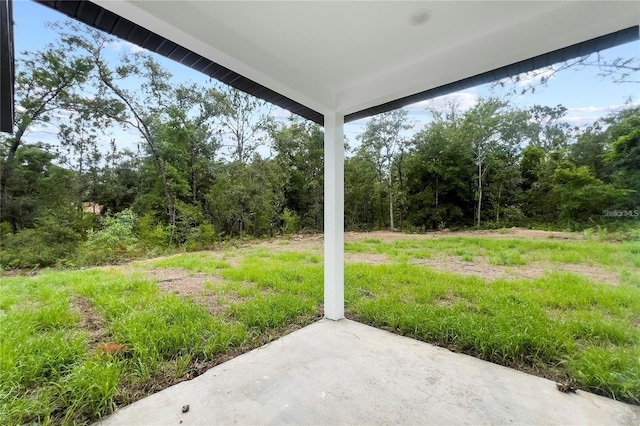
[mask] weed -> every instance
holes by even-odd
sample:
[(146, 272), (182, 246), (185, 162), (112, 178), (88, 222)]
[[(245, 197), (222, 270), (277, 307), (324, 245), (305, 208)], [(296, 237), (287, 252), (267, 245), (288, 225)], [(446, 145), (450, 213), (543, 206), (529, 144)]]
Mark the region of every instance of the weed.
[(460, 255), (461, 260), (467, 262), (473, 262), (474, 258), (472, 254), (468, 253), (464, 253)]

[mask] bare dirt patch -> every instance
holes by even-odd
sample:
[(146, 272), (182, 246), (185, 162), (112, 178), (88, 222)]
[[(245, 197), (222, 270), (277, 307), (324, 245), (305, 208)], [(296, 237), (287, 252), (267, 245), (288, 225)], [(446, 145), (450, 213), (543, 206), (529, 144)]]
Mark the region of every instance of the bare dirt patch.
[(489, 263), (487, 257), (475, 256), (473, 261), (464, 261), (455, 256), (447, 256), (430, 259), (422, 259), (411, 261), (412, 264), (427, 266), (439, 271), (448, 272), (465, 276), (476, 276), (490, 280), (503, 279), (534, 279), (542, 277), (549, 272), (568, 272), (583, 276), (594, 281), (616, 286), (621, 284), (618, 275), (590, 265), (578, 264), (565, 264), (555, 265), (543, 263), (534, 263), (525, 265), (513, 266), (493, 265)]
[(178, 295), (187, 298), (200, 305), (206, 308), (209, 313), (215, 316), (223, 313), (226, 307), (221, 303), (218, 295), (210, 291), (206, 287), (207, 282), (213, 285), (223, 283), (223, 279), (217, 276), (201, 273), (192, 273), (186, 270), (178, 268), (164, 268), (152, 267), (145, 270), (147, 278), (156, 280), (159, 288), (164, 292)]
[(110, 335), (107, 323), (103, 316), (99, 314), (88, 299), (79, 296), (73, 299), (73, 308), (80, 316), (81, 320), (80, 327), (89, 333), (89, 345), (93, 350), (101, 343), (105, 341)]
[(191, 273), (185, 269), (177, 268), (164, 268), (153, 267), (145, 269), (145, 274), (148, 279), (156, 280), (159, 288), (166, 292), (189, 296), (197, 295), (201, 293), (205, 290), (205, 284), (208, 282), (222, 282), (222, 278), (215, 276), (202, 273)]
[(372, 253), (345, 253), (345, 261), (352, 263), (360, 263), (376, 265), (383, 264), (390, 264), (394, 263), (384, 254)]
[(266, 247), (270, 250), (281, 251), (313, 252), (321, 252), (323, 247), (324, 235), (322, 234), (302, 234), (288, 238), (276, 238), (261, 242), (250, 247)]
[(547, 268), (547, 270), (551, 271), (568, 272), (578, 274), (595, 281), (609, 284), (615, 286), (621, 285), (619, 274), (607, 271), (600, 268), (584, 264), (563, 264), (561, 265), (554, 265)]
[[(184, 297), (205, 308), (211, 315), (215, 316), (223, 314), (230, 303), (247, 299), (232, 291), (224, 291), (224, 294), (218, 294), (208, 287), (226, 284), (226, 280), (216, 275), (201, 273), (194, 273), (184, 269), (178, 268), (164, 268), (152, 267), (145, 270), (146, 278), (156, 280), (158, 286), (162, 291)], [(243, 285), (250, 286), (254, 285), (250, 283), (243, 283)], [(263, 293), (268, 293), (268, 290), (262, 290)]]
[(522, 228), (507, 228), (509, 229), (492, 230), (446, 231), (436, 231), (423, 234), (407, 234), (399, 232), (383, 231), (377, 231), (362, 233), (349, 232), (345, 233), (345, 241), (352, 242), (359, 241), (365, 239), (378, 239), (384, 242), (390, 242), (405, 239), (417, 239), (421, 240), (439, 238), (466, 237), (477, 237), (497, 239), (511, 239), (515, 238), (530, 239), (551, 239), (574, 240), (580, 240), (584, 239), (582, 234), (578, 233), (533, 230)]
[[(409, 262), (416, 265), (427, 266), (436, 270), (444, 272), (449, 272), (465, 276), (476, 276), (491, 280), (508, 277), (509, 275), (507, 268), (489, 264), (487, 259), (479, 256), (475, 256), (474, 261), (464, 261), (455, 256), (448, 256), (439, 258), (425, 259), (420, 259)], [(518, 278), (525, 278), (518, 274)], [(534, 277), (525, 277), (529, 279)]]

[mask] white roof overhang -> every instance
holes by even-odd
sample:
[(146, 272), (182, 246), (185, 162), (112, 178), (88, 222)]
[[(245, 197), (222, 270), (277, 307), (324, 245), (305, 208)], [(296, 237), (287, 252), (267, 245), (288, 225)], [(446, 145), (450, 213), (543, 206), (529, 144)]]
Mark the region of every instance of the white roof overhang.
[[(351, 120), (373, 112), (382, 105), (394, 106), (394, 102), (466, 79), (516, 64), (520, 65), (509, 70), (528, 70), (534, 63), (523, 65), (523, 61), (573, 46), (572, 51), (559, 57), (574, 56), (602, 48), (602, 43), (580, 48), (583, 42), (623, 31), (622, 41), (637, 37), (640, 18), (640, 2), (631, 1), (300, 1), (92, 0), (96, 5), (162, 37), (245, 78), (261, 87), (257, 92), (272, 91), (321, 115), (338, 112)], [(426, 10), (430, 18), (420, 26), (412, 23), (412, 15)], [(42, 2), (63, 11), (71, 2)], [(537, 60), (538, 65), (547, 65), (544, 60)]]

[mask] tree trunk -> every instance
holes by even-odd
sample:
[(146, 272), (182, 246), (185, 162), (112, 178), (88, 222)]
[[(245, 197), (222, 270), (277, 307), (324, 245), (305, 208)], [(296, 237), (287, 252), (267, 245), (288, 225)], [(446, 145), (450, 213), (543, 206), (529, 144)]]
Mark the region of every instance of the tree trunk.
[(482, 195), (482, 163), (478, 161), (478, 196), (477, 217), (477, 225), (475, 225), (479, 228), (480, 227), (481, 217)]
[(392, 185), (391, 176), (389, 176), (389, 208), (390, 226), (392, 233), (394, 230), (394, 224), (393, 205), (393, 198)]
[(153, 151), (160, 175), (164, 194), (167, 204), (168, 213), (171, 229), (169, 244), (172, 244), (176, 226), (176, 212), (175, 205), (172, 198), (169, 187), (165, 169), (162, 161), (156, 154), (154, 149)]
[[(403, 195), (404, 193), (402, 166), (401, 168), (402, 161), (401, 163), (398, 163), (398, 172), (399, 190), (399, 194)], [(405, 201), (404, 197), (400, 197), (401, 202), (399, 212), (399, 229), (401, 233), (403, 230), (403, 217), (404, 201)]]
[(436, 211), (437, 211), (439, 203), (439, 198), (438, 179), (438, 175), (436, 175), (435, 184), (435, 205)]
[(500, 202), (502, 189), (502, 185), (500, 185), (499, 188), (498, 192), (498, 196), (496, 208), (496, 224), (499, 220), (499, 216)]
[(15, 157), (17, 150), (21, 143), (24, 133), (26, 129), (26, 126), (20, 126), (14, 137), (9, 150), (6, 157), (4, 167), (0, 167), (0, 203), (3, 203), (5, 199), (6, 187), (9, 177), (13, 171)]
[(102, 81), (118, 98), (124, 102), (138, 123), (134, 124), (124, 121), (139, 131), (147, 143), (156, 162), (161, 179), (164, 195), (167, 203), (167, 207), (171, 230), (169, 244), (172, 244), (176, 226), (176, 211), (175, 207), (168, 183), (165, 167), (163, 162), (158, 152), (153, 138), (147, 122), (140, 114), (138, 110), (124, 92), (114, 85), (108, 77), (104, 74), (103, 70), (99, 66), (99, 75)]
[(195, 146), (195, 142), (191, 138), (190, 155), (190, 177), (191, 183), (192, 201), (194, 205), (197, 203), (197, 199), (196, 176), (195, 166), (196, 158), (197, 154)]

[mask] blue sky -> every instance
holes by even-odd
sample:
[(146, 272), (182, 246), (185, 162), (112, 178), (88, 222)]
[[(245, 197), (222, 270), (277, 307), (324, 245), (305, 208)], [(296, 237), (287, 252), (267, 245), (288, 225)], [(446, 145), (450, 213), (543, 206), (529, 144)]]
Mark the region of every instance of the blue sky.
[[(580, 70), (568, 70), (556, 74), (547, 87), (534, 93), (510, 98), (513, 104), (523, 107), (531, 106), (535, 104), (553, 106), (561, 104), (568, 108), (567, 122), (580, 127), (591, 124), (598, 119), (620, 108), (629, 98), (635, 105), (640, 104), (640, 84), (615, 84), (609, 79), (599, 77), (597, 69), (587, 68)], [(59, 13), (29, 0), (16, 0), (14, 6), (16, 53), (40, 49), (55, 37), (55, 33), (44, 27), (45, 22), (59, 21), (66, 18)], [(429, 115), (425, 110), (426, 106), (433, 107), (444, 106), (447, 102), (454, 101), (463, 109), (471, 107), (478, 98), (499, 94), (499, 92), (491, 92), (488, 86), (484, 85), (453, 94), (443, 98), (437, 98), (407, 107), (411, 118), (416, 124), (416, 129), (422, 128), (428, 121)], [(158, 56), (158, 61), (173, 74), (176, 82), (192, 81), (203, 84), (210, 80), (206, 76), (168, 59)], [(640, 56), (640, 42), (633, 42), (607, 50), (603, 53), (606, 58), (613, 59), (619, 57), (627, 58)], [(345, 133), (349, 141), (353, 143), (368, 119), (364, 119), (345, 125)], [(112, 46), (115, 58), (121, 49), (138, 49), (127, 42)], [(123, 138), (134, 137), (132, 133), (114, 130), (112, 137)], [(31, 138), (45, 137), (46, 133), (32, 132)], [(274, 113), (280, 117), (288, 115), (285, 111), (277, 109)], [(640, 74), (633, 80), (640, 81)]]

